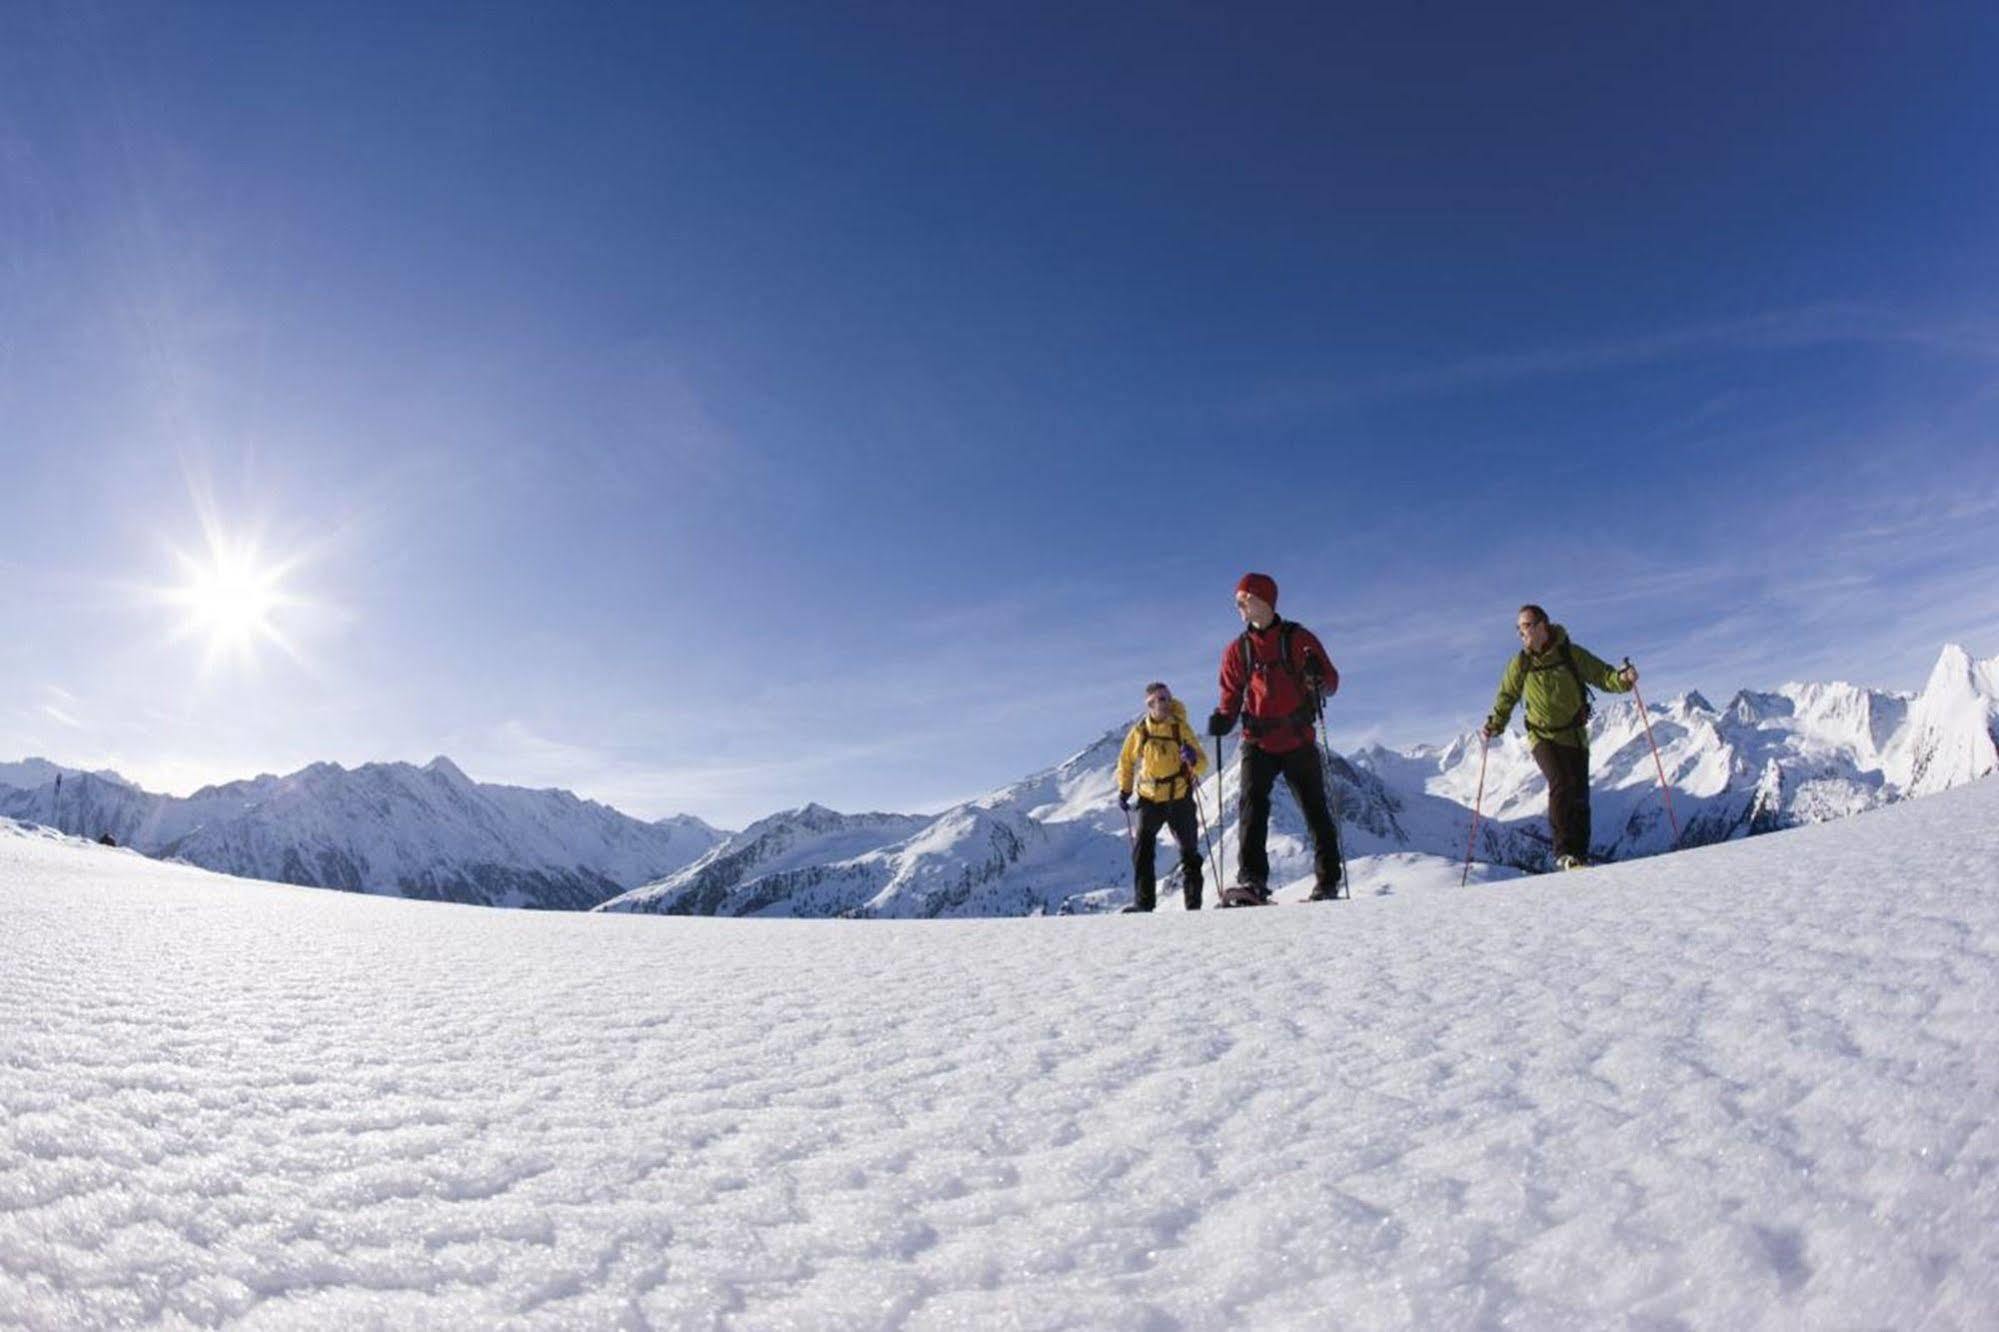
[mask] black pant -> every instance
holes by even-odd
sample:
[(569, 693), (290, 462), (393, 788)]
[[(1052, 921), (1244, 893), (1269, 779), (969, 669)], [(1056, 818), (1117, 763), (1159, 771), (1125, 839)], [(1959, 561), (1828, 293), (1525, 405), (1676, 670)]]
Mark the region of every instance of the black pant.
[(1548, 816), (1555, 855), (1588, 859), (1591, 840), (1591, 817), (1588, 768), (1589, 755), (1586, 747), (1559, 744), (1549, 740), (1541, 740), (1534, 745), (1532, 753), (1548, 784)]
[(1151, 911), (1156, 903), (1155, 857), (1157, 836), (1163, 824), (1170, 829), (1179, 848), (1183, 873), (1183, 899), (1187, 910), (1201, 909), (1203, 892), (1202, 865), (1195, 807), (1192, 797), (1182, 797), (1168, 802), (1156, 802), (1140, 798), (1136, 849), (1134, 855), (1135, 881), (1135, 904), (1140, 910)]
[(1271, 793), (1280, 772), (1291, 789), (1313, 839), (1318, 890), (1329, 892), (1339, 884), (1341, 871), (1338, 830), (1328, 808), (1324, 771), (1316, 748), (1308, 744), (1276, 755), (1245, 743), (1240, 766), (1242, 844), (1238, 862), (1240, 883), (1268, 888), (1269, 865), (1266, 847)]

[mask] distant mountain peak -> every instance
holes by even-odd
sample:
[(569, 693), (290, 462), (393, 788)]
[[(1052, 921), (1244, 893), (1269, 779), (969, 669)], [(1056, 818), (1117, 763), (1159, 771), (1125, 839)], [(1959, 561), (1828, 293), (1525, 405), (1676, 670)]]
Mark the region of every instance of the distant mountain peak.
[(1925, 698), (1943, 694), (1968, 694), (1977, 692), (1973, 659), (1964, 647), (1955, 643), (1948, 643), (1943, 647), (1922, 691)]
[(439, 754), (422, 767), (424, 772), (443, 778), (455, 784), (472, 785), (471, 781), (461, 769), (448, 757)]
[(136, 785), (111, 769), (84, 770), (62, 765), (38, 756), (26, 758), (16, 763), (0, 763), (0, 786), (10, 786), (22, 789), (31, 789), (54, 783), (59, 775), (67, 782), (83, 778), (90, 778), (137, 790)]
[(653, 820), (653, 826), (676, 830), (712, 835), (718, 840), (732, 834), (727, 830), (722, 829), (693, 814), (676, 814)]

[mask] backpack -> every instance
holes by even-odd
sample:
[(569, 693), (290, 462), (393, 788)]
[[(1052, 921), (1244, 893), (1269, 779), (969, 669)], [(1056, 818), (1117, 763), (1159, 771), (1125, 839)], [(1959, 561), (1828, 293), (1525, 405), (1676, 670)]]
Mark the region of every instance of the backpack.
[(1172, 747), (1177, 758), (1178, 751), (1188, 745), (1197, 743), (1197, 738), (1189, 725), (1177, 715), (1168, 723), (1172, 729), (1170, 735), (1156, 735), (1151, 730), (1148, 716), (1141, 714), (1133, 728), (1139, 739), (1135, 765), (1137, 772), (1136, 781), (1152, 784), (1155, 788), (1163, 784), (1168, 792), (1168, 800), (1176, 800), (1182, 797), (1176, 794), (1184, 783), (1192, 791), (1191, 774), (1184, 764), (1179, 772), (1167, 778), (1155, 778), (1147, 775), (1145, 767), (1146, 747), (1155, 744), (1166, 744)]
[(1529, 716), (1525, 723), (1528, 733), (1543, 739), (1584, 726), (1593, 715), (1593, 692), (1583, 678), (1573, 659), (1570, 643), (1565, 637), (1558, 646), (1558, 660), (1538, 664), (1533, 663), (1525, 648), (1518, 655), (1523, 674), (1565, 668), (1576, 682), (1581, 698), (1579, 710), (1567, 723), (1551, 727), (1537, 726)]
[[(1292, 651), (1294, 622), (1277, 619), (1278, 637), (1278, 653), (1275, 661), (1256, 662), (1252, 645), (1253, 630), (1245, 629), (1238, 640), (1245, 672), (1243, 725), (1246, 733), (1253, 735), (1289, 725), (1308, 725), (1316, 718), (1315, 689), (1294, 662)], [(1251, 718), (1246, 711), (1249, 683), (1259, 673), (1267, 674), (1272, 667), (1280, 669), (1290, 678), (1301, 699), (1300, 707), (1287, 718), (1273, 719)]]

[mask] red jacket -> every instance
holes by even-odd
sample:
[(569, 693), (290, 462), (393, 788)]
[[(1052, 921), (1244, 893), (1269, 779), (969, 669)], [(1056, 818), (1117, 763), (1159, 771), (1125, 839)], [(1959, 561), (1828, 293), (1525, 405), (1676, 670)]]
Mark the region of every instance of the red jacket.
[[(1273, 754), (1312, 744), (1317, 703), (1305, 685), (1308, 678), (1320, 677), (1322, 694), (1328, 698), (1337, 691), (1339, 675), (1319, 639), (1303, 626), (1276, 619), (1261, 631), (1248, 629), (1225, 648), (1220, 665), (1220, 711), (1232, 719), (1240, 712), (1244, 717), (1245, 741)], [(1279, 662), (1280, 644), (1288, 629), (1291, 669), (1285, 669)], [(1245, 662), (1244, 643), (1249, 645), (1250, 662)]]

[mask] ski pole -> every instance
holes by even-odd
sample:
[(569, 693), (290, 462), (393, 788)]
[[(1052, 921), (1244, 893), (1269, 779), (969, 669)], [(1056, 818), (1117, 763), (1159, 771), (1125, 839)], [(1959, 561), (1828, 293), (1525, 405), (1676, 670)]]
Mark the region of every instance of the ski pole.
[(1225, 866), (1226, 849), (1225, 834), (1225, 787), (1227, 767), (1225, 757), (1225, 735), (1217, 735), (1215, 739), (1217, 754), (1217, 818), (1215, 828), (1216, 843), (1218, 848), (1215, 866), (1217, 905), (1226, 905), (1224, 885), (1227, 877)]
[(1318, 698), (1318, 738), (1322, 767), (1322, 778), (1330, 795), (1334, 821), (1335, 847), (1340, 862), (1342, 891), (1347, 899), (1351, 900), (1351, 883), (1344, 852), (1344, 835), (1341, 829), (1342, 814), (1337, 785), (1334, 779), (1331, 756), (1324, 718), (1324, 697)]
[(1194, 803), (1202, 840), (1212, 865), (1214, 857), (1214, 847), (1205, 816), (1205, 810), (1198, 790), (1199, 784), (1198, 778), (1191, 767), (1183, 764), (1183, 768), (1190, 785), (1190, 797)]
[[(1129, 808), (1124, 808), (1123, 812), (1127, 831), (1128, 861), (1135, 881), (1137, 870), (1137, 845)], [(1134, 907), (1135, 905), (1135, 887), (1134, 889)]]
[(1481, 763), (1474, 809), (1474, 815), (1468, 837), (1466, 861), (1461, 878), (1461, 888), (1467, 883), (1482, 804), (1482, 794), (1486, 770), (1486, 761), (1489, 748), (1490, 737), (1481, 731), (1482, 744), (1481, 749)]
[[(1645, 705), (1634, 679), (1632, 689), (1654, 758), (1662, 794), (1674, 835), (1674, 848), (1680, 840), (1680, 832), (1670, 795), (1670, 787), (1667, 783), (1660, 754), (1653, 735)], [(1627, 655), (1622, 664), (1628, 670), (1635, 670)]]

